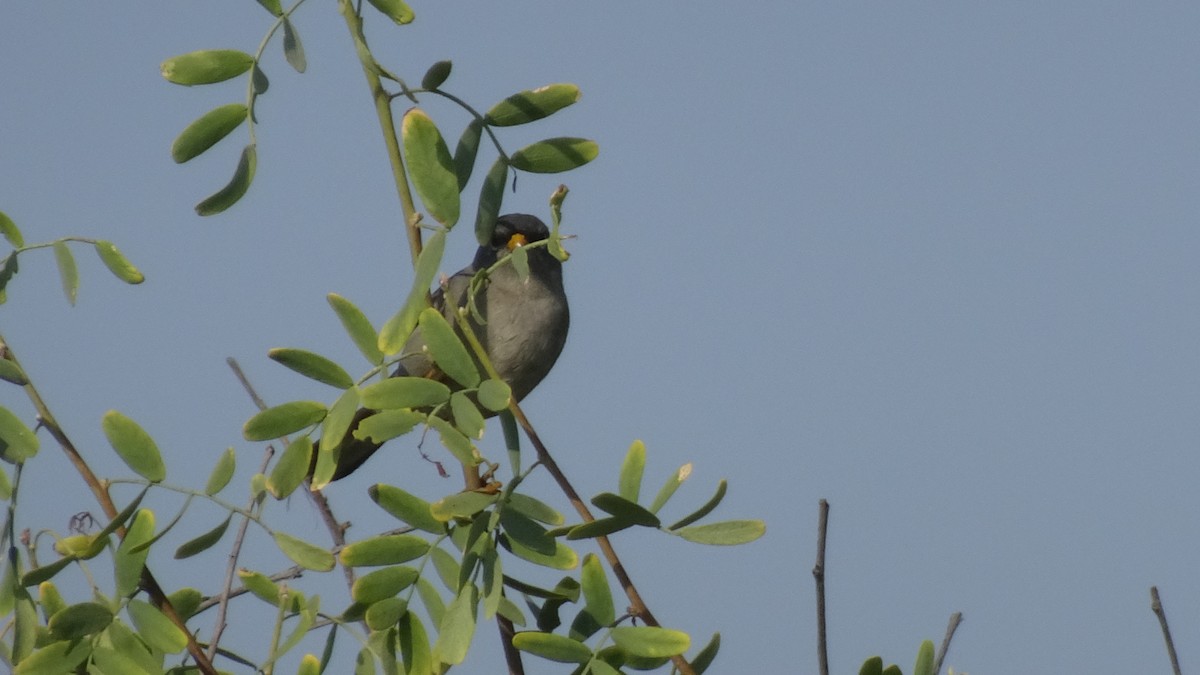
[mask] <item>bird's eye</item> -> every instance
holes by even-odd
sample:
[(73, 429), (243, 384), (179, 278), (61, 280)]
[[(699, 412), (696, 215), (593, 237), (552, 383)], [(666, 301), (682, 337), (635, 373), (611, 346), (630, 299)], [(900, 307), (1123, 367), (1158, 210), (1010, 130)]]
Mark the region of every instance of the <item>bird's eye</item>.
[(527, 243), (527, 238), (522, 233), (514, 233), (508, 240), (506, 247), (509, 251), (511, 251), (518, 247), (523, 246)]

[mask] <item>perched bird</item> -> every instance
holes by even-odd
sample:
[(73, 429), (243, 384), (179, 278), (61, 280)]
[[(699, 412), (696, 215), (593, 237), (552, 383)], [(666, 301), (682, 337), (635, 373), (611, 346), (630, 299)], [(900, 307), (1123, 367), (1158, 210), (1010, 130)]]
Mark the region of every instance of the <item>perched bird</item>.
[[(512, 264), (501, 265), (491, 273), (476, 295), (475, 304), (482, 321), (469, 313), (471, 328), (482, 344), (494, 368), (511, 389), (512, 395), (518, 402), (537, 386), (552, 368), (565, 344), (569, 323), (569, 309), (563, 285), (561, 263), (543, 245), (528, 250), (529, 275), (523, 279)], [(455, 309), (466, 305), (470, 281), (477, 271), (488, 268), (518, 247), (545, 240), (551, 235), (547, 226), (534, 215), (508, 214), (498, 218), (490, 244), (479, 247), (471, 265), (454, 274), (433, 296), (433, 305), (455, 326)], [(371, 441), (356, 439), (352, 435), (359, 422), (374, 411), (362, 409), (340, 444), (334, 480), (342, 478), (357, 470), (381, 445)], [(394, 374), (436, 378), (457, 389), (455, 384), (436, 370), (427, 352), (418, 328), (403, 349), (399, 367)]]

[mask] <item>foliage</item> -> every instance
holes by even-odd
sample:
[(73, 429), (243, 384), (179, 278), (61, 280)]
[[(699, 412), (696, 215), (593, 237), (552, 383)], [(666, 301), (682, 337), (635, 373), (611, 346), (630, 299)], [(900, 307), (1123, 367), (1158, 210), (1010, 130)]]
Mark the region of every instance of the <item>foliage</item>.
[[(270, 673), (284, 656), (296, 656), (312, 633), (324, 634), (324, 652), (298, 656), (299, 673), (346, 672), (348, 655), (334, 648), (341, 633), (357, 642), (355, 673), (442, 673), (465, 660), (481, 618), (514, 629), (509, 658), (534, 657), (570, 664), (571, 672), (604, 675), (672, 666), (679, 672), (703, 673), (718, 655), (719, 635), (697, 650), (688, 634), (658, 625), (627, 577), (607, 536), (643, 527), (703, 545), (736, 545), (762, 537), (765, 525), (758, 520), (704, 521), (727, 494), (722, 480), (709, 501), (665, 517), (673, 496), (692, 471), (688, 464), (670, 475), (649, 503), (642, 499), (647, 450), (639, 440), (630, 445), (612, 489), (589, 500), (604, 516), (596, 519), (555, 467), (462, 317), (458, 324), (466, 343), (440, 313), (429, 308), (429, 294), (447, 238), (461, 219), (464, 190), (475, 170), (485, 135), (495, 153), (476, 201), (473, 234), (488, 242), (511, 174), (568, 172), (597, 158), (598, 144), (582, 137), (545, 138), (509, 153), (499, 139), (503, 129), (541, 120), (579, 101), (580, 88), (565, 82), (519, 91), (482, 112), (443, 88), (453, 73), (450, 61), (433, 63), (414, 89), (375, 60), (362, 29), (366, 20), (408, 25), (416, 16), (402, 0), (369, 0), (377, 14), (340, 0), (339, 6), (374, 96), (414, 258), (414, 283), (391, 319), (378, 328), (349, 299), (330, 294), (329, 304), (366, 361), (365, 373), (311, 351), (284, 347), (271, 350), (268, 357), (300, 375), (337, 389), (331, 401), (292, 401), (264, 409), (246, 422), (242, 436), (248, 442), (282, 440), (284, 451), (243, 487), (233, 482), (239, 456), (232, 447), (218, 457), (209, 475), (190, 487), (167, 482), (170, 471), (155, 441), (136, 421), (117, 411), (107, 413), (100, 424), (113, 450), (134, 475), (118, 480), (141, 487), (135, 499), (118, 506), (89, 467), (0, 337), (0, 379), (26, 389), (42, 424), (73, 460), (106, 513), (104, 524), (75, 523), (71, 535), (44, 532), (21, 541), (16, 528), (22, 469), (40, 450), (39, 438), (17, 414), (0, 407), (0, 457), (15, 468), (12, 477), (0, 466), (0, 495), (8, 504), (3, 539), (8, 557), (0, 587), (0, 613), (10, 617), (2, 633), (0, 656), (18, 673), (53, 672), (152, 673), (242, 665)], [(333, 475), (333, 450), (362, 405), (376, 411), (355, 432), (381, 442), (419, 427), (434, 431), (451, 455), (465, 466), (486, 466), (483, 485), (428, 502), (396, 485), (376, 484), (369, 493), (378, 507), (397, 520), (397, 529), (346, 542), (335, 526), (328, 544), (309, 542), (271, 526), (268, 506), (302, 488), (319, 491)], [(278, 33), (288, 65), (303, 74), (308, 60), (292, 16), (304, 0), (285, 10), (277, 0), (258, 0), (273, 20), (257, 51), (211, 48), (165, 59), (160, 72), (169, 83), (207, 87), (243, 77), (246, 97), (203, 113), (181, 131), (170, 149), (175, 162), (187, 163), (244, 126), (248, 135), (229, 182), (196, 204), (201, 217), (222, 213), (250, 190), (258, 167), (256, 102), (270, 87), (260, 59)], [(163, 590), (152, 573), (167, 534), (188, 525), (203, 530), (173, 549), (175, 560), (203, 555), (236, 561), (250, 526), (269, 537), (296, 568), (273, 572), (240, 568), (223, 588)], [(0, 232), (13, 249), (0, 262), (0, 303), (22, 260), (36, 249), (52, 248), (67, 300), (74, 305), (80, 284), (72, 246), (91, 245), (117, 279), (135, 285), (144, 278), (111, 242), (72, 237), (27, 246), (15, 221), (0, 212)], [(260, 635), (261, 654), (237, 654), (218, 647), (230, 603), (265, 602), (276, 611), (274, 625), (247, 628)], [(462, 387), (458, 392), (430, 379), (387, 377), (408, 337), (419, 325), (436, 365)], [(349, 604), (331, 609), (294, 579), (300, 570), (325, 574), (340, 567), (348, 580)], [(578, 521), (519, 489), (531, 473), (549, 468), (576, 506)], [(453, 151), (420, 102), (430, 95), (458, 104), (468, 118)], [(484, 431), (484, 415), (500, 413), (509, 453), (506, 482), (494, 479), (501, 467), (482, 456), (476, 443)], [(508, 571), (516, 559), (565, 574), (552, 586), (518, 579)], [(141, 501), (149, 491), (177, 494), (183, 502), (178, 515), (165, 522)], [(552, 237), (542, 245), (564, 260), (559, 231), (565, 186), (551, 197)], [(68, 600), (56, 585), (71, 574), (88, 581), (91, 597)], [(200, 499), (225, 512), (215, 523), (193, 520), (188, 507)], [(535, 445), (538, 461), (522, 466), (519, 424)], [(111, 580), (92, 574), (90, 561), (103, 556), (112, 566)], [(390, 105), (399, 98), (414, 104), (395, 123)], [(594, 539), (602, 553), (580, 555), (573, 546)], [(216, 552), (235, 524), (237, 533), (227, 552)], [(497, 264), (523, 265), (523, 256), (514, 254)], [(210, 633), (200, 624), (207, 614), (217, 614)], [(44, 536), (54, 540), (51, 557), (40, 546)], [(613, 577), (629, 602), (614, 599)], [(230, 501), (240, 488), (245, 507)], [(409, 186), (424, 205), (418, 212)]]

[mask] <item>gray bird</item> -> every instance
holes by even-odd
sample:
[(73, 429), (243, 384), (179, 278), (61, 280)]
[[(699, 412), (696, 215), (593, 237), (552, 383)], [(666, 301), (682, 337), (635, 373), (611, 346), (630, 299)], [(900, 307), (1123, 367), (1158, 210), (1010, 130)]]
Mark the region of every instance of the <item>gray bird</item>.
[[(471, 327), (483, 346), (497, 372), (510, 387), (514, 398), (519, 401), (532, 391), (550, 371), (564, 346), (569, 326), (569, 309), (563, 286), (561, 263), (543, 245), (528, 250), (529, 275), (522, 280), (513, 264), (502, 265), (492, 272), (476, 296), (476, 306), (483, 322), (469, 314)], [(508, 214), (498, 218), (490, 244), (479, 248), (472, 264), (453, 275), (433, 296), (433, 304), (455, 326), (455, 309), (466, 305), (469, 283), (477, 271), (490, 267), (517, 247), (545, 240), (551, 235), (546, 225), (534, 215)], [(334, 480), (347, 476), (364, 463), (381, 445), (371, 441), (355, 439), (352, 434), (359, 422), (373, 412), (362, 408), (340, 446)], [(438, 378), (454, 389), (458, 386), (437, 372), (429, 357), (418, 329), (411, 337), (402, 352), (403, 356), (395, 374)]]

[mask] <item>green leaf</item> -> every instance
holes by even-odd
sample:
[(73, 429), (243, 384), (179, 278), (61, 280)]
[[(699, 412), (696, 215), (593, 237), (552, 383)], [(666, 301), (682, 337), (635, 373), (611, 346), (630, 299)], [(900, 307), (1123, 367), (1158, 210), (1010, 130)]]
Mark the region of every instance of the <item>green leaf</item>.
[(68, 606), (52, 582), (46, 581), (39, 584), (39, 603), (44, 617), (48, 620), (54, 614)]
[(444, 664), (460, 664), (465, 658), (475, 630), (478, 601), (478, 590), (474, 585), (470, 584), (461, 589), (456, 597), (447, 608), (444, 616), (439, 625), (439, 634), (433, 652), (436, 660)]
[(186, 587), (177, 590), (168, 596), (168, 600), (172, 606), (181, 617), (186, 619), (192, 616), (199, 607), (203, 597), (199, 591), (194, 588)]
[(644, 443), (640, 440), (635, 440), (631, 445), (622, 463), (619, 480), (619, 495), (628, 501), (636, 503), (639, 499), (641, 483), (643, 478), (646, 459), (646, 451)]
[(413, 12), (403, 0), (369, 0), (370, 4), (385, 15), (392, 19), (397, 24), (402, 25), (410, 23), (414, 20), (415, 16)]
[(454, 164), (460, 192), (464, 189), (472, 174), (483, 130), (481, 122), (476, 118), (469, 123), (462, 133), (456, 146), (454, 157)]
[(256, 146), (252, 143), (244, 147), (234, 174), (225, 186), (195, 206), (195, 210), (199, 216), (208, 216), (218, 214), (229, 208), (243, 197), (252, 183), (256, 167)]
[(425, 629), (418, 616), (412, 612), (408, 612), (399, 619), (397, 627), (397, 639), (399, 643), (404, 664), (406, 668), (405, 675), (413, 675), (433, 672), (432, 649)]
[(398, 535), (381, 535), (345, 546), (340, 552), (338, 557), (343, 565), (348, 567), (394, 565), (416, 559), (426, 554), (430, 548), (429, 543), (420, 537), (407, 534)]
[(480, 377), (477, 366), (467, 350), (446, 319), (439, 311), (433, 308), (427, 308), (420, 313), (419, 324), (422, 338), (426, 343), (435, 362), (443, 372), (464, 387), (474, 387), (480, 383)]
[(503, 201), (504, 191), (507, 182), (508, 166), (504, 158), (499, 158), (492, 164), (481, 188), (475, 226), (476, 241), (481, 245), (489, 245), (491, 240)]
[(20, 585), (24, 587), (36, 585), (52, 578), (68, 566), (76, 562), (79, 558), (74, 555), (68, 555), (53, 562), (33, 569), (21, 576), (20, 581)]
[(277, 499), (282, 499), (292, 494), (301, 484), (306, 476), (311, 463), (313, 451), (313, 444), (310, 438), (306, 436), (302, 436), (289, 443), (269, 473), (266, 483), (267, 490)]
[(370, 440), (376, 443), (381, 443), (409, 432), (416, 426), (424, 422), (427, 416), (422, 413), (404, 409), (397, 410), (385, 410), (368, 416), (361, 421), (353, 433), (354, 438), (361, 440)]
[(222, 454), (212, 472), (205, 487), (205, 494), (209, 496), (215, 495), (227, 486), (233, 475), (236, 468), (236, 454), (233, 447), (229, 447)]
[(430, 215), (448, 228), (453, 227), (459, 219), (460, 204), (457, 172), (448, 148), (438, 129), (430, 117), (419, 108), (411, 108), (403, 117), (401, 128), (405, 157), (408, 163), (408, 170), (415, 188)]
[(600, 509), (614, 516), (641, 526), (650, 527), (657, 527), (661, 524), (657, 516), (636, 503), (612, 493), (602, 493), (592, 498), (591, 502)]
[(4, 212), (0, 210), (0, 233), (9, 244), (15, 248), (24, 248), (24, 243), (23, 236), (15, 222)]
[(500, 522), (511, 543), (518, 543), (528, 549), (543, 555), (552, 556), (556, 551), (556, 541), (548, 535), (546, 529), (529, 517), (514, 509), (504, 509), (501, 513)]
[(634, 525), (631, 521), (616, 517), (607, 517), (598, 519), (570, 528), (567, 533), (566, 538), (573, 541), (609, 535), (628, 528)]
[(294, 348), (273, 348), (268, 351), (269, 358), (302, 375), (340, 389), (346, 389), (353, 386), (354, 382), (350, 376), (341, 366), (329, 359), (313, 352)]
[(440, 382), (420, 377), (401, 376), (389, 378), (362, 388), (361, 393), (362, 404), (370, 409), (380, 410), (423, 408), (444, 403), (450, 398), (450, 389)]
[(172, 144), (171, 155), (175, 163), (183, 163), (202, 154), (228, 135), (247, 119), (248, 109), (244, 103), (231, 103), (216, 108), (206, 113), (191, 123), (180, 133)]
[(6, 288), (8, 283), (15, 275), (19, 271), (18, 251), (12, 251), (9, 255), (4, 258), (3, 265), (0, 269), (0, 305), (6, 301)]
[(114, 556), (114, 563), (116, 583), (116, 594), (120, 597), (126, 597), (133, 593), (138, 587), (145, 561), (149, 553), (148, 548), (137, 550), (140, 545), (153, 539), (155, 526), (155, 517), (153, 512), (148, 509), (142, 509), (136, 514)]
[(388, 597), (370, 604), (365, 614), (365, 620), (369, 628), (376, 631), (385, 630), (397, 624), (399, 620), (407, 611), (408, 602), (402, 598)]
[(893, 664), (883, 670), (883, 675), (903, 675), (902, 670), (897, 665)]
[(78, 271), (74, 257), (65, 241), (60, 240), (53, 243), (53, 248), (63, 290), (70, 305), (75, 306), (79, 284)]
[(417, 581), (417, 591), (425, 608), (430, 618), (434, 624), (440, 625), (444, 617), (446, 608), (439, 593), (430, 581), (427, 578), (423, 577)]
[(469, 517), (481, 511), (497, 501), (499, 495), (470, 491), (450, 495), (431, 504), (431, 512), (434, 518), (445, 523), (456, 517)]
[(427, 240), (418, 258), (415, 270), (413, 285), (402, 309), (386, 323), (379, 333), (378, 348), (386, 354), (395, 354), (402, 350), (418, 322), (420, 312), (428, 306), (429, 289), (436, 274), (444, 251), (446, 230), (438, 230)]
[(528, 257), (528, 251), (523, 247), (516, 247), (511, 253), (509, 260), (513, 267), (516, 271), (520, 280), (524, 282), (528, 279), (530, 272)]
[[(0, 465), (0, 501), (6, 501), (10, 499), (12, 495), (12, 485), (6, 473)], [(0, 613), (6, 613), (1, 610)]]
[(601, 626), (607, 626), (615, 621), (615, 611), (611, 591), (604, 568), (596, 554), (589, 553), (584, 558), (580, 578), (582, 594), (585, 600), (585, 606), (589, 612)]
[(713, 511), (719, 505), (726, 493), (727, 489), (727, 481), (723, 479), (719, 482), (717, 490), (712, 498), (697, 510), (667, 528), (669, 530), (676, 530), (691, 524), (699, 520)]
[(552, 507), (530, 496), (520, 493), (514, 493), (509, 496), (508, 508), (515, 510), (537, 521), (554, 526), (561, 525), (564, 521), (563, 515)]
[(114, 616), (111, 610), (103, 605), (92, 602), (84, 602), (63, 609), (55, 613), (48, 622), (48, 626), (51, 636), (60, 640), (75, 640), (101, 631), (110, 624)]
[(324, 572), (333, 569), (335, 562), (334, 556), (327, 550), (281, 532), (274, 532), (275, 543), (288, 558), (305, 569)]
[(422, 79), (421, 86), (425, 89), (432, 90), (437, 89), (440, 85), (444, 83), (451, 73), (452, 67), (451, 61), (445, 60), (441, 60), (436, 62), (429, 67)]
[(16, 363), (5, 358), (0, 357), (0, 379), (9, 382), (18, 386), (24, 386), (29, 381), (26, 375)]
[(237, 573), (244, 587), (255, 596), (274, 607), (279, 605), (280, 590), (278, 585), (263, 573), (244, 569), (240, 569)]
[(934, 668), (935, 656), (935, 650), (933, 642), (929, 640), (926, 640), (921, 643), (913, 670), (913, 675), (936, 675)]
[(111, 273), (123, 282), (130, 284), (141, 284), (144, 280), (144, 276), (135, 266), (130, 263), (115, 245), (108, 241), (99, 240), (94, 243), (95, 249), (101, 260)]
[(544, 118), (578, 101), (581, 94), (577, 85), (566, 83), (558, 83), (520, 92), (511, 96), (492, 107), (485, 115), (485, 123), (495, 126), (510, 126), (523, 124)]
[(351, 590), (352, 600), (367, 605), (388, 598), (394, 597), (402, 591), (415, 583), (420, 574), (417, 569), (405, 566), (393, 566), (376, 570), (357, 579), (354, 583)]
[(511, 390), (507, 383), (498, 379), (486, 379), (479, 384), (477, 395), (480, 405), (491, 411), (496, 412), (507, 409), (511, 400)]
[[(66, 673), (73, 672), (90, 654), (92, 650), (92, 642), (87, 640), (53, 642), (29, 655), (22, 657), (20, 661), (12, 671), (15, 675), (44, 675), (48, 673)], [(18, 655), (23, 651), (14, 650)]]
[(667, 479), (649, 509), (652, 513), (657, 513), (673, 495), (680, 485), (689, 478), (692, 470), (692, 464), (690, 463), (684, 465)]
[(250, 54), (237, 50), (219, 49), (192, 52), (167, 59), (161, 65), (161, 75), (170, 82), (187, 86), (216, 83), (236, 77), (244, 73), (254, 65), (254, 59)]
[(547, 556), (528, 548), (519, 543), (510, 539), (505, 539), (508, 549), (515, 555), (532, 563), (554, 569), (563, 570), (574, 569), (578, 564), (578, 557), (575, 552), (560, 541), (556, 542), (555, 554)]
[(139, 635), (148, 645), (155, 649), (172, 654), (181, 653), (187, 645), (187, 635), (176, 625), (154, 606), (141, 600), (131, 599), (126, 608)]
[(282, 22), (283, 26), (283, 47), (286, 61), (299, 73), (304, 73), (307, 67), (305, 53), (301, 42), (295, 27), (289, 19), (285, 17)]
[(176, 550), (174, 555), (175, 559), (184, 559), (198, 554), (217, 544), (223, 536), (231, 521), (232, 514), (214, 528), (180, 545)]
[(255, 95), (260, 95), (266, 93), (269, 88), (269, 80), (265, 73), (257, 63), (252, 68), (251, 75), (251, 79), (253, 90)]
[(442, 443), (455, 457), (461, 463), (467, 466), (475, 466), (482, 462), (475, 447), (468, 438), (456, 429), (448, 422), (438, 417), (431, 416), (427, 418), (427, 424), (439, 432), (439, 439)]
[(548, 633), (532, 631), (523, 631), (515, 634), (512, 640), (513, 646), (520, 650), (533, 654), (546, 659), (562, 663), (587, 663), (592, 657), (592, 650), (585, 645), (577, 641), (564, 636)]
[(686, 527), (673, 531), (685, 540), (708, 545), (737, 545), (752, 542), (765, 534), (765, 523), (760, 520), (736, 520), (726, 521), (699, 526)]
[(543, 140), (529, 145), (515, 152), (510, 158), (513, 168), (533, 173), (555, 173), (567, 171), (584, 165), (595, 159), (599, 152), (599, 147), (595, 142), (587, 139), (568, 137), (560, 137)]
[(19, 463), (36, 455), (40, 444), (38, 437), (14, 414), (6, 408), (0, 406), (0, 455), (4, 460), (14, 464)]
[(481, 439), (484, 433), (485, 421), (477, 406), (466, 392), (460, 391), (452, 394), (450, 401), (452, 414), (456, 428), (469, 438)]
[(378, 484), (371, 487), (368, 492), (371, 499), (392, 516), (415, 528), (438, 535), (444, 534), (445, 530), (444, 522), (437, 519), (433, 516), (430, 503), (397, 487), (383, 484)]
[(672, 656), (684, 653), (690, 647), (690, 639), (688, 635), (680, 631), (658, 627), (644, 626), (620, 626), (612, 630), (610, 635), (614, 643), (630, 654), (647, 657), (657, 657)]
[(151, 482), (161, 482), (166, 476), (166, 469), (159, 451), (150, 435), (131, 419), (113, 410), (106, 413), (102, 421), (102, 427), (109, 443), (130, 469)]
[(280, 0), (257, 0), (259, 4), (274, 16), (278, 17), (282, 15), (283, 12)]
[(692, 668), (698, 675), (702, 675), (709, 667), (715, 659), (720, 647), (720, 633), (714, 633), (710, 641), (691, 661)]
[(883, 669), (883, 662), (881, 656), (874, 656), (867, 659), (860, 668), (859, 675), (882, 675)]
[(331, 292), (326, 298), (352, 340), (369, 363), (376, 365), (382, 363), (383, 355), (378, 346), (378, 334), (363, 312), (347, 299)]
[(324, 404), (314, 401), (293, 401), (261, 411), (249, 419), (243, 427), (243, 437), (249, 441), (266, 441), (287, 435), (316, 424), (325, 418), (327, 410)]

